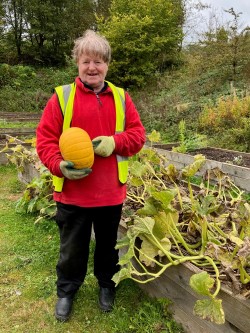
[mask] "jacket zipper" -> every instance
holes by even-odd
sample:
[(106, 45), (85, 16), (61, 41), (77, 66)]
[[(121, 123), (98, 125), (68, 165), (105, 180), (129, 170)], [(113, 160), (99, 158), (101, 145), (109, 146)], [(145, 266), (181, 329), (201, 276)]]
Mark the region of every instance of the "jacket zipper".
[(100, 105), (102, 106), (102, 102), (101, 101), (98, 93), (95, 93), (96, 96), (99, 104)]

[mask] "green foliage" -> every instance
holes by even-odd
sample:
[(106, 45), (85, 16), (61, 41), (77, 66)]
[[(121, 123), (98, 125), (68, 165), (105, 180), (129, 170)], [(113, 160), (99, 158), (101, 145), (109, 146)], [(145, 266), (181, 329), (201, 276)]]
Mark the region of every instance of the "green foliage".
[(17, 201), (16, 208), (17, 213), (31, 213), (38, 214), (39, 212), (39, 216), (36, 220), (35, 223), (41, 222), (39, 220), (50, 219), (55, 216), (56, 206), (53, 200), (52, 179), (51, 174), (45, 169), (41, 169), (39, 177), (35, 178), (29, 183), (24, 191), (22, 197)]
[[(64, 65), (66, 61), (66, 57), (70, 54), (74, 39), (83, 33), (87, 28), (96, 26), (95, 15), (96, 5), (94, 2), (85, 0), (75, 1), (56, 1), (48, 0), (43, 2), (36, 0), (22, 1), (3, 1), (3, 10), (4, 8), (3, 19), (5, 26), (1, 40), (8, 52), (5, 56), (2, 53), (3, 62), (10, 60), (15, 63), (22, 61), (29, 63), (41, 65)], [(13, 49), (16, 49), (16, 57), (10, 56)]]
[[(242, 78), (242, 70), (246, 65), (249, 66), (249, 59), (248, 55), (250, 44), (248, 29), (248, 27), (241, 29), (241, 25), (239, 20), (241, 13), (236, 13), (232, 7), (227, 12), (232, 15), (232, 20), (225, 26), (215, 24), (216, 28), (211, 28), (202, 35), (200, 42), (190, 46), (188, 56), (190, 57), (191, 67), (194, 75), (200, 74), (201, 80), (206, 80), (205, 86), (206, 86), (207, 93), (211, 93), (214, 85), (216, 85), (220, 90), (219, 85), (226, 81), (236, 82)], [(213, 81), (209, 79), (208, 75), (210, 72), (213, 77)]]
[(147, 137), (149, 140), (151, 144), (160, 142), (161, 138), (161, 137), (160, 133), (155, 130), (154, 130), (148, 135), (147, 136)]
[(20, 65), (12, 66), (5, 64), (0, 65), (0, 81), (1, 85), (0, 92), (0, 108), (2, 112), (34, 112), (41, 113), (52, 94), (55, 87), (67, 83), (73, 82), (77, 74), (77, 70), (75, 65), (71, 60), (67, 60), (68, 62), (67, 67), (58, 69), (52, 68), (45, 68), (37, 70), (37, 68), (30, 66), (24, 66)]
[(112, 48), (113, 60), (110, 67), (109, 76), (115, 83), (127, 86), (141, 86), (145, 85), (147, 79), (157, 72), (176, 62), (178, 58), (179, 48), (182, 38), (182, 28), (180, 24), (182, 13), (181, 3), (173, 4), (172, 0), (158, 0), (153, 2), (148, 0), (132, 1), (117, 0), (112, 2), (110, 12), (110, 16), (105, 22), (100, 16), (98, 22), (98, 28), (108, 39)]
[(10, 86), (14, 88), (18, 88), (22, 85), (27, 85), (27, 81), (31, 80), (36, 77), (35, 69), (30, 66), (24, 66), (20, 65), (16, 66), (11, 66), (7, 64), (0, 64), (0, 87), (2, 88), (5, 86)]
[(55, 216), (56, 206), (53, 200), (53, 192), (52, 177), (50, 173), (41, 163), (34, 148), (27, 148), (20, 144), (10, 148), (8, 144), (1, 152), (7, 151), (6, 155), (11, 163), (15, 165), (19, 173), (23, 173), (28, 165), (33, 165), (37, 172), (38, 176), (33, 178), (26, 187), (21, 196), (18, 200), (16, 204), (16, 211), (22, 214), (29, 213), (33, 214), (37, 216), (35, 223), (42, 221), (40, 220), (50, 219)]
[(190, 279), (190, 285), (194, 291), (201, 295), (209, 297), (202, 300), (198, 300), (195, 305), (194, 309), (194, 313), (201, 317), (202, 319), (206, 319), (211, 320), (218, 324), (223, 324), (225, 321), (225, 317), (224, 313), (222, 309), (222, 300), (214, 298), (211, 292), (214, 285), (214, 279), (206, 272), (202, 272), (192, 276)]
[(193, 150), (205, 147), (207, 144), (206, 136), (198, 134), (193, 134), (189, 137), (187, 137), (186, 130), (186, 125), (184, 120), (182, 120), (179, 124), (179, 142), (180, 142), (179, 146), (173, 147), (172, 150), (176, 152), (184, 153), (189, 152)]
[(250, 207), (243, 197), (243, 193), (227, 176), (217, 169), (209, 170), (200, 184), (193, 187), (191, 181), (204, 163), (205, 159), (203, 155), (196, 155), (194, 162), (179, 171), (172, 165), (166, 163), (166, 159), (151, 148), (145, 148), (138, 155), (137, 160), (130, 160), (129, 188), (126, 204), (130, 209), (130, 215), (127, 219), (127, 230), (125, 235), (117, 244), (117, 249), (124, 249), (119, 262), (122, 268), (113, 278), (116, 284), (125, 279), (130, 278), (140, 283), (147, 283), (161, 276), (168, 268), (188, 261), (199, 267), (207, 269), (213, 276), (209, 276), (206, 271), (193, 275), (190, 281), (191, 287), (201, 295), (206, 296), (205, 300), (198, 301), (194, 308), (195, 313), (218, 324), (224, 323), (225, 318), (221, 302), (217, 297), (221, 287), (220, 273), (226, 269), (236, 273), (230, 282), (239, 294), (244, 287), (239, 284), (250, 284), (250, 277), (247, 271), (249, 263), (249, 253), (244, 251), (248, 247)]

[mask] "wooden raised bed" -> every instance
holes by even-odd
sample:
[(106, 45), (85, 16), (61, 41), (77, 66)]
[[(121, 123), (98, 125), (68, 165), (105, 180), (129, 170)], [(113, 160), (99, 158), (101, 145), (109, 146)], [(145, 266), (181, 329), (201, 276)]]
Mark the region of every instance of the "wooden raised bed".
[[(145, 284), (138, 284), (146, 293), (153, 297), (160, 298), (167, 298), (174, 302), (170, 305), (170, 309), (173, 313), (173, 316), (177, 322), (181, 323), (186, 333), (250, 333), (250, 300), (246, 299), (242, 296), (234, 295), (232, 293), (226, 286), (222, 286), (218, 298), (222, 299), (222, 304), (225, 314), (226, 322), (222, 325), (218, 325), (208, 321), (200, 319), (199, 317), (193, 314), (193, 310), (196, 300), (201, 298), (192, 289), (189, 285), (190, 277), (195, 273), (200, 272), (200, 269), (190, 263), (186, 263), (168, 268), (159, 278)], [(119, 237), (123, 237), (126, 232), (126, 228), (121, 224), (119, 228)], [(137, 266), (135, 262), (133, 263)]]
[(33, 128), (0, 128), (0, 135), (9, 135), (15, 137), (28, 136), (26, 135), (34, 136), (35, 134), (35, 129)]
[(33, 113), (27, 112), (29, 113), (19, 112), (0, 112), (0, 120), (3, 120), (7, 122), (37, 122), (40, 120), (41, 116), (41, 114), (39, 113)]
[[(205, 163), (198, 174), (198, 175), (202, 175), (208, 170), (215, 168), (219, 168), (223, 173), (227, 174), (230, 178), (237, 186), (246, 191), (250, 193), (250, 168), (236, 165), (224, 162), (221, 162), (214, 160), (207, 159)], [(164, 149), (160, 148), (159, 149), (160, 145), (155, 145), (155, 147), (160, 154), (166, 156), (167, 160), (167, 164), (174, 164), (177, 169), (181, 169), (186, 166), (194, 162), (194, 156), (189, 154), (185, 154), (171, 151), (166, 149), (171, 147), (169, 146)], [(238, 156), (244, 154), (250, 156), (250, 154), (238, 152)], [(161, 147), (165, 148), (162, 144)], [(202, 155), (202, 150), (200, 152)]]
[(194, 291), (189, 286), (189, 280), (192, 274), (197, 271), (196, 267), (189, 263), (176, 266), (173, 266), (166, 270), (164, 274), (158, 279), (146, 284), (141, 284), (140, 287), (151, 296), (159, 298), (166, 297), (170, 299), (173, 303), (171, 307), (175, 319), (182, 324), (187, 333), (242, 333), (240, 332), (249, 333), (250, 331), (250, 300), (247, 300), (242, 297), (233, 295), (227, 288), (223, 287), (218, 296), (222, 301), (223, 308), (225, 313), (226, 321), (224, 325), (218, 325), (201, 319), (193, 314), (193, 309), (195, 302), (198, 298)]

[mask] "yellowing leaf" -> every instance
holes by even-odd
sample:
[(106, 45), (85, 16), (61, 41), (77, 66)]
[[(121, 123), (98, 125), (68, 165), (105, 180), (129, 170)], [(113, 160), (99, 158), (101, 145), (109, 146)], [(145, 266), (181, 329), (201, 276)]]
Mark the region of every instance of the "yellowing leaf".
[(170, 212), (168, 213), (164, 212), (160, 212), (156, 215), (155, 216), (155, 224), (153, 230), (154, 234), (159, 238), (161, 239), (165, 237), (169, 237), (170, 235), (169, 229), (170, 229), (172, 224), (174, 223), (175, 225), (178, 221), (179, 215), (177, 211), (175, 212)]
[(147, 170), (147, 169), (144, 165), (137, 161), (134, 161), (134, 162), (130, 164), (130, 166), (129, 170), (132, 175), (138, 177), (142, 177), (143, 175)]
[(155, 223), (154, 219), (150, 217), (140, 218), (141, 217), (136, 217), (134, 221), (134, 224), (133, 229), (135, 233), (140, 234), (152, 234), (153, 227)]
[(130, 180), (130, 185), (136, 187), (142, 186), (143, 184), (143, 180), (142, 182), (141, 178), (135, 177), (131, 177)]
[(201, 154), (194, 156), (194, 162), (191, 164), (182, 169), (182, 172), (183, 176), (187, 177), (191, 177), (194, 176), (205, 162), (205, 156)]
[(170, 163), (167, 167), (166, 171), (168, 176), (172, 179), (174, 180), (178, 177), (179, 173), (179, 172), (175, 166), (176, 165), (171, 164)]
[(161, 202), (164, 209), (165, 210), (173, 210), (173, 209), (170, 204), (171, 202), (174, 198), (176, 194), (176, 190), (172, 189), (174, 190), (168, 190), (155, 192), (157, 191), (152, 192), (152, 196), (157, 200)]
[(160, 240), (162, 241), (160, 241), (162, 248), (163, 246), (164, 251), (160, 250), (159, 249), (158, 253), (160, 256), (164, 256), (165, 254), (165, 252), (169, 252), (171, 249), (172, 244), (170, 240), (166, 237)]
[(146, 200), (143, 208), (139, 209), (138, 208), (137, 214), (140, 216), (152, 216), (156, 215), (160, 206), (160, 205), (151, 197)]
[(236, 244), (236, 245), (241, 246), (244, 244), (244, 240), (243, 242), (239, 237), (234, 236), (233, 232), (232, 231), (229, 235), (229, 239)]
[(158, 254), (158, 248), (151, 243), (146, 237), (140, 236), (141, 241), (142, 239), (141, 250), (143, 252), (140, 252), (139, 257), (140, 261), (146, 265), (147, 266), (151, 266), (151, 267), (155, 266), (155, 263), (151, 260), (154, 259)]
[(217, 324), (224, 324), (225, 322), (225, 315), (222, 306), (222, 300), (221, 300), (210, 298), (211, 299), (198, 300), (195, 305), (194, 309), (194, 313), (199, 316), (203, 319), (209, 320)]
[(116, 286), (123, 280), (131, 277), (131, 268), (129, 267), (124, 267), (118, 271), (112, 278), (113, 281), (115, 282)]

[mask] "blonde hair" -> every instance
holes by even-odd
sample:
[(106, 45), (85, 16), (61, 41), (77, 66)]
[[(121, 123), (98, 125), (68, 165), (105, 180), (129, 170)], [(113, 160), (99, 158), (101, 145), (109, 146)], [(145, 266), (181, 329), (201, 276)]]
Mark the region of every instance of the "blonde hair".
[(101, 58), (105, 63), (109, 64), (109, 63), (111, 59), (111, 48), (106, 38), (105, 37), (98, 34), (95, 31), (91, 30), (86, 30), (84, 34), (80, 38), (76, 39), (74, 43), (74, 47), (72, 51), (72, 56), (75, 62), (77, 63), (81, 55), (84, 54), (91, 56), (96, 56)]

